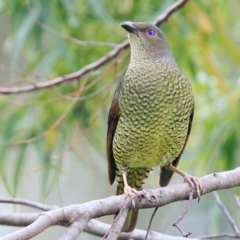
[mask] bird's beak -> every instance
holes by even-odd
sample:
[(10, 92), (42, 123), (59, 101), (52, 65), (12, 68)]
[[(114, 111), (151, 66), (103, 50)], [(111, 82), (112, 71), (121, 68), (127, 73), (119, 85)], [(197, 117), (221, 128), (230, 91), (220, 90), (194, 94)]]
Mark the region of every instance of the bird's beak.
[(136, 35), (138, 35), (138, 29), (134, 26), (132, 22), (128, 21), (124, 21), (126, 22), (123, 22), (120, 24), (127, 32), (132, 33)]

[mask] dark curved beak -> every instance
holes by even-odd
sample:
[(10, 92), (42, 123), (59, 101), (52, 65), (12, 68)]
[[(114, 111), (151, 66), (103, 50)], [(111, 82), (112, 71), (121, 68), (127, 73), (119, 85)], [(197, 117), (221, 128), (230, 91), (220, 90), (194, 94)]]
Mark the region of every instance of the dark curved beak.
[(123, 22), (120, 24), (127, 32), (132, 33), (136, 35), (138, 34), (138, 30), (133, 24), (133, 23), (129, 21), (124, 21), (126, 22)]

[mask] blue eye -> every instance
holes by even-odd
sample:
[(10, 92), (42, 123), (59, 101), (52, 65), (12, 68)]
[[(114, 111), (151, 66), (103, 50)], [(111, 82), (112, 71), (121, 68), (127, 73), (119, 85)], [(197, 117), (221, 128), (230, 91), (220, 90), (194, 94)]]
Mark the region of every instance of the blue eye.
[(149, 29), (148, 31), (148, 35), (152, 37), (153, 35), (154, 37), (156, 33), (153, 29)]

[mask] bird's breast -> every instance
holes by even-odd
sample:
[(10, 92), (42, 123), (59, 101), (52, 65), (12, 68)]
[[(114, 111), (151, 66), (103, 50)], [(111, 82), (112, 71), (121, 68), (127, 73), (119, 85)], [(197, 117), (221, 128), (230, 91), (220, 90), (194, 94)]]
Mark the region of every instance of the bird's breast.
[(113, 141), (113, 152), (117, 164), (129, 165), (131, 167), (144, 167), (148, 166), (152, 167), (158, 165), (168, 165), (178, 156), (183, 146), (187, 132), (190, 111), (193, 105), (193, 98), (190, 83), (178, 70), (173, 67), (166, 67), (164, 64), (161, 68), (154, 66), (154, 71), (149, 68), (142, 68), (130, 69), (125, 76), (119, 98), (120, 116)]

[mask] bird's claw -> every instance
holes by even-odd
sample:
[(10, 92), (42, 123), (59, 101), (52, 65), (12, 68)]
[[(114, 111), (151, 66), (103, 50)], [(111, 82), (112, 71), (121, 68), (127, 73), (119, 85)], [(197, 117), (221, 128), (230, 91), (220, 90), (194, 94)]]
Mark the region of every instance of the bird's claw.
[(128, 185), (129, 186), (125, 186), (124, 189), (124, 193), (129, 196), (134, 196), (132, 195), (137, 194), (137, 190), (133, 188)]
[(200, 197), (202, 192), (202, 186), (200, 181), (199, 178), (189, 175), (185, 175), (184, 177), (184, 181), (188, 183), (194, 191), (194, 189), (195, 189), (197, 193), (198, 202), (200, 201)]
[[(137, 190), (133, 188), (128, 185), (124, 187), (124, 193), (128, 196), (132, 197), (139, 192)], [(132, 204), (135, 209), (135, 202), (136, 201), (132, 200)]]

